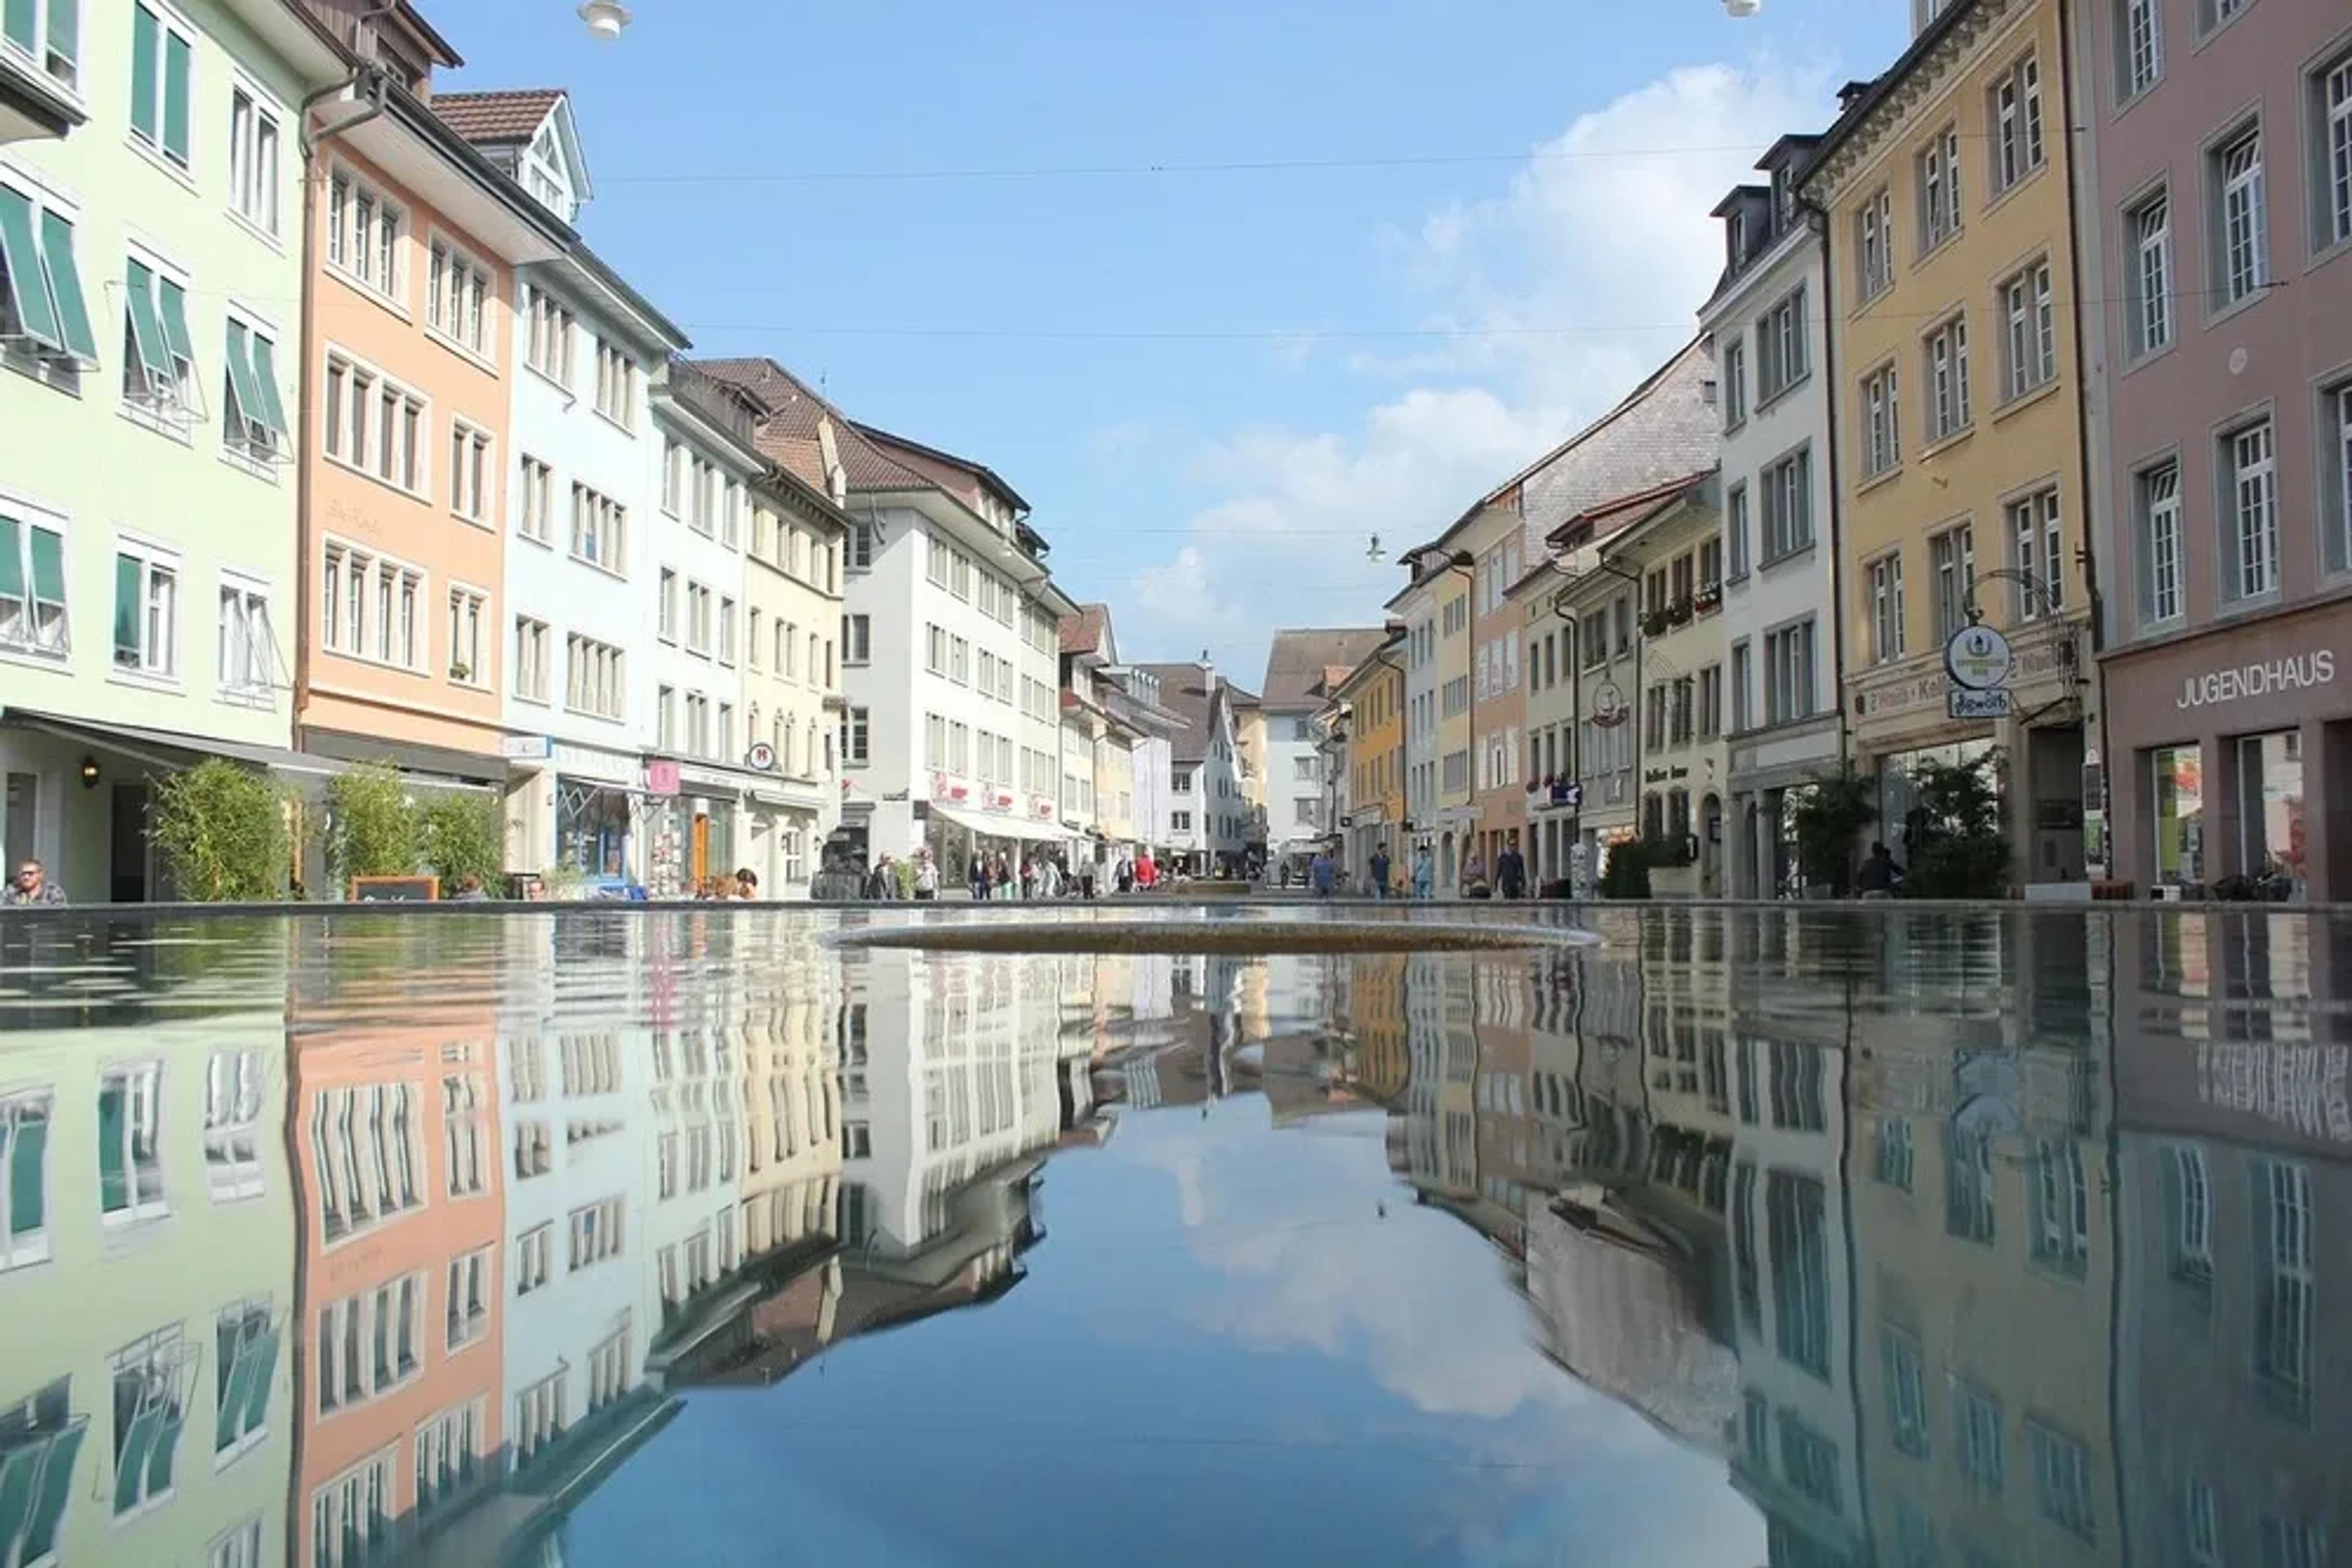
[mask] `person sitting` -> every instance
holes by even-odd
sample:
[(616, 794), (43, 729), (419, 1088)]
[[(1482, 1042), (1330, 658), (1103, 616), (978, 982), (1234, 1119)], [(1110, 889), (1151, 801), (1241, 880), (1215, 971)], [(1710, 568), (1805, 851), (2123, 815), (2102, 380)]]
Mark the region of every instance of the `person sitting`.
[(68, 901), (65, 889), (47, 879), (43, 864), (36, 858), (27, 858), (19, 865), (16, 878), (5, 889), (0, 889), (0, 906), (64, 905)]
[(1874, 841), (1870, 854), (1862, 866), (1856, 879), (1856, 889), (1864, 899), (1891, 898), (1903, 883), (1904, 873), (1900, 866), (1894, 861), (1887, 846), (1882, 841)]
[(759, 897), (757, 874), (750, 868), (740, 868), (735, 874), (734, 886), (731, 897), (738, 900), (756, 900)]

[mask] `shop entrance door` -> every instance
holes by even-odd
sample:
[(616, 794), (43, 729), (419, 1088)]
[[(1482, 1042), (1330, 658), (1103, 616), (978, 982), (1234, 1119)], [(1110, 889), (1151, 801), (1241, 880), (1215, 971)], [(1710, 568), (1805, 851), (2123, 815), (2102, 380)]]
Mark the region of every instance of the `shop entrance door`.
[(698, 886), (711, 874), (709, 868), (709, 817), (698, 814), (692, 818), (690, 858), (690, 875), (693, 882)]

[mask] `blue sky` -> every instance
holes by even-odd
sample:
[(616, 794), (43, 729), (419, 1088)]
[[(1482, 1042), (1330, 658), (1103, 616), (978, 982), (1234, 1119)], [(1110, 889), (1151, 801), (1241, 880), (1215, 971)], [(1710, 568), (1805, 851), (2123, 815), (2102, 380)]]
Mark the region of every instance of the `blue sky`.
[[(1202, 0), (1180, 8), (1044, 0), (993, 6), (878, 0), (847, 7), (782, 0), (634, 0), (635, 22), (618, 44), (593, 43), (565, 0), (428, 0), (425, 7), (468, 63), (448, 87), (563, 86), (573, 93), (597, 194), (582, 222), (593, 244), (690, 331), (699, 353), (769, 353), (815, 378), (853, 415), (989, 463), (1027, 496), (1070, 593), (1108, 601), (1128, 658), (1213, 657), (1245, 683), (1256, 681), (1276, 626), (1373, 624), (1400, 581), (1392, 552), (1434, 533), (1486, 489), (1606, 405), (1686, 337), (1720, 255), (1709, 209), (1778, 133), (1827, 123), (1839, 81), (1883, 68), (1906, 40), (1902, 0), (1769, 0), (1760, 17), (1733, 22), (1714, 0)], [(1374, 531), (1392, 554), (1377, 567), (1363, 558)]]

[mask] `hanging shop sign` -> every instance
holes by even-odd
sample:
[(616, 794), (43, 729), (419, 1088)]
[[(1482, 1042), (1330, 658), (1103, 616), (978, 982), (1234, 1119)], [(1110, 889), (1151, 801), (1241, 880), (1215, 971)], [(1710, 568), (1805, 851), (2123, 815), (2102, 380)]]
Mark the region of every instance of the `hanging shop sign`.
[(1955, 686), (1948, 689), (1948, 717), (1957, 721), (1980, 721), (2010, 718), (2012, 714), (2011, 693), (2005, 688), (1983, 690)]
[(646, 795), (656, 797), (674, 797), (679, 793), (680, 775), (678, 764), (674, 762), (649, 762), (644, 769), (644, 785)]
[(2006, 687), (2015, 664), (2014, 654), (2007, 637), (1999, 629), (1979, 623), (1958, 627), (1947, 642), (1944, 661), (1947, 673), (1955, 686), (1977, 693)]
[(1603, 728), (1611, 728), (1623, 722), (1628, 715), (1622, 692), (1612, 681), (1603, 680), (1592, 690), (1591, 721)]
[(761, 742), (753, 744), (747, 753), (746, 765), (753, 770), (762, 772), (772, 772), (775, 766), (777, 757), (772, 743)]

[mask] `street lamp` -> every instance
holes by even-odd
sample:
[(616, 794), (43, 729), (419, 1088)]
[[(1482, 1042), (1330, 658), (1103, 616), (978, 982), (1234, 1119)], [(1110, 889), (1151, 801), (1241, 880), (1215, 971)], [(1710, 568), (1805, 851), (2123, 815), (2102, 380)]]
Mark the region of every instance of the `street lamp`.
[[(578, 7), (578, 14), (594, 38), (607, 42), (618, 39), (631, 19), (631, 12), (617, 0), (587, 0)], [(1727, 4), (1753, 4), (1753, 0), (1727, 0)]]
[(1385, 559), (1386, 552), (1381, 544), (1380, 535), (1375, 531), (1370, 535), (1365, 558), (1376, 564)]
[(1724, 0), (1724, 7), (1727, 16), (1736, 19), (1741, 19), (1752, 17), (1759, 14), (1762, 7), (1762, 0)]

